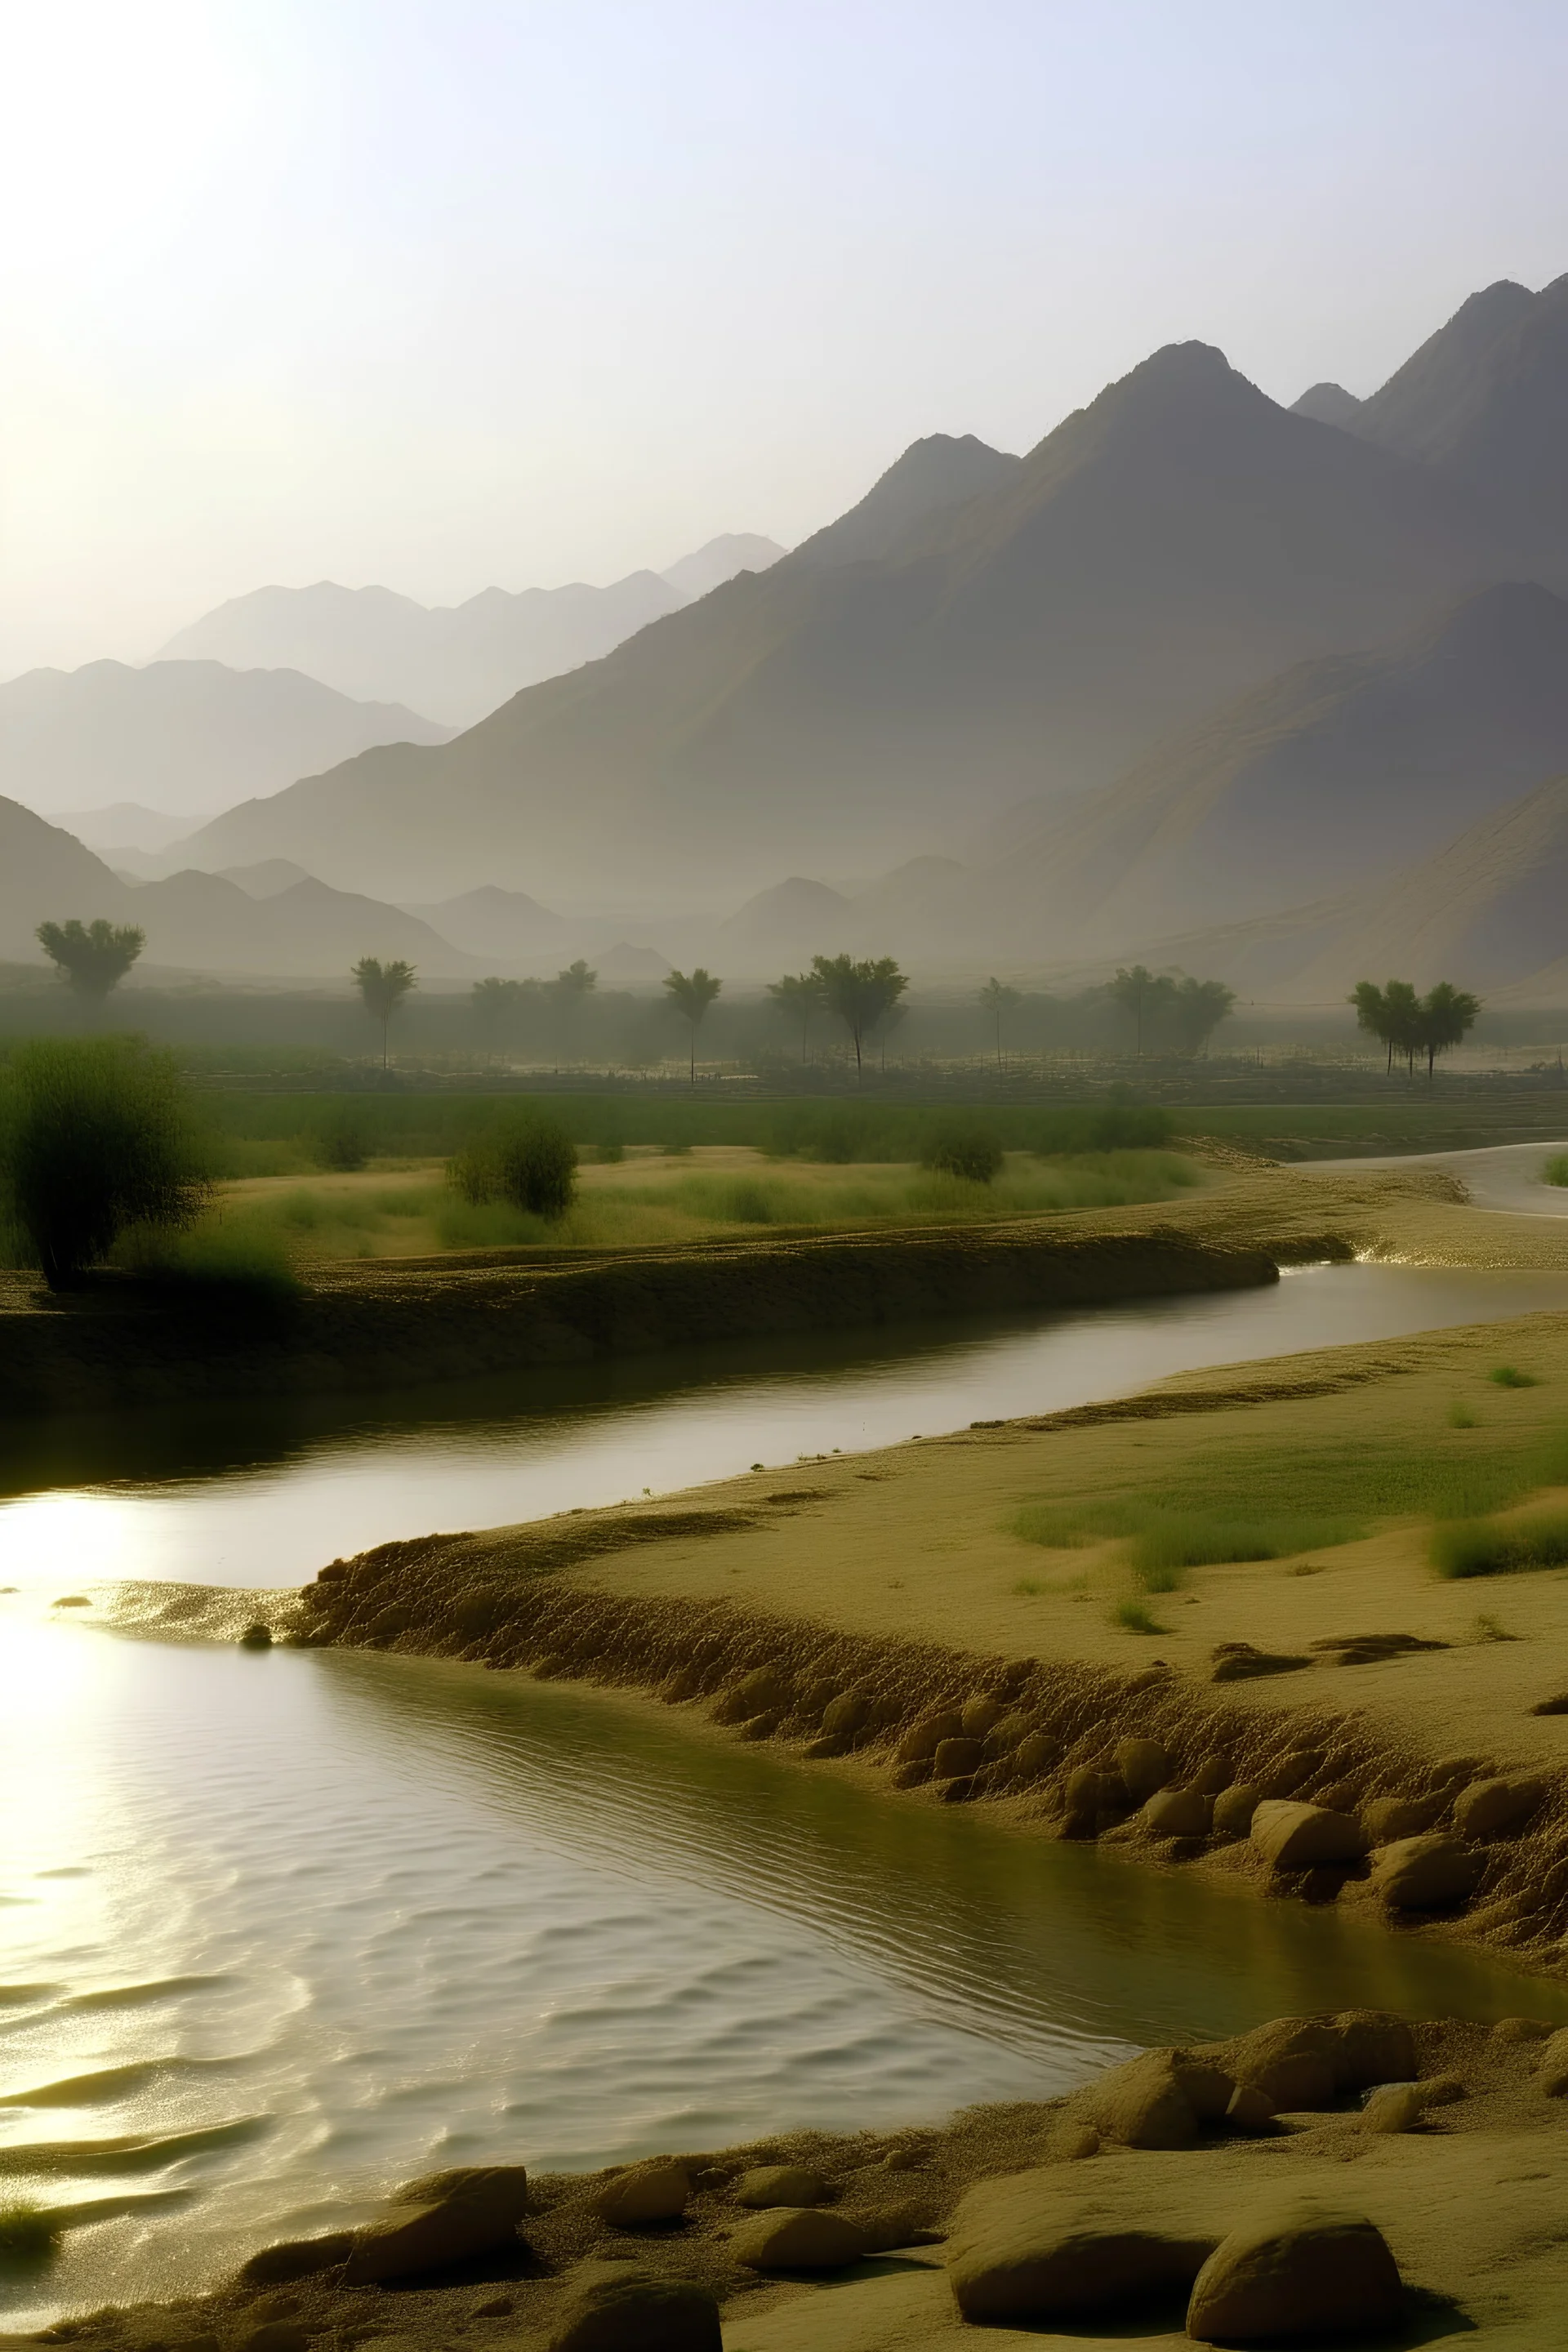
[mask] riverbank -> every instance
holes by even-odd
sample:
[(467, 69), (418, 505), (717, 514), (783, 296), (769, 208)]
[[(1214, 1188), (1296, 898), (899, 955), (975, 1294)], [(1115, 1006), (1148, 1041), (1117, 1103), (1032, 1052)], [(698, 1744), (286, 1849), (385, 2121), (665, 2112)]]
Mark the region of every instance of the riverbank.
[[(1568, 2051), (1528, 2016), (1487, 2028), (1355, 2011), (1336, 2019), (1275, 2021), (1233, 2041), (1137, 2059), (1065, 2100), (973, 2109), (938, 2128), (848, 2136), (795, 2132), (740, 2147), (681, 2152), (596, 2174), (526, 2176), (521, 2164), (438, 2175), (308, 2239), (260, 2247), (224, 2288), (179, 2302), (107, 2309), (51, 2327), (42, 2340), (102, 2352), (150, 2352), (153, 2344), (233, 2345), (247, 2352), (305, 2352), (311, 2343), (517, 2344), (550, 2352), (955, 2352), (1062, 2325), (1078, 2343), (1237, 2341), (1222, 2305), (1260, 2227), (1295, 2278), (1271, 2315), (1252, 2312), (1245, 2340), (1315, 2343), (1389, 2333), (1420, 2343), (1460, 2330), (1498, 2352), (1550, 2341), (1568, 2284), (1568, 2139), (1562, 2096)], [(1328, 2325), (1302, 2331), (1308, 2295), (1326, 2296)]]

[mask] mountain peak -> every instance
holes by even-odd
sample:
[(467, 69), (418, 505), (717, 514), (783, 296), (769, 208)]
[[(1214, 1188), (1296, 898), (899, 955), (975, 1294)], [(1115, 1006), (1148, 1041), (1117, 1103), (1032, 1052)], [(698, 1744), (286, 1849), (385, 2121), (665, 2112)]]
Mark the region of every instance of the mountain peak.
[(1291, 406), (1291, 413), (1317, 422), (1352, 431), (1364, 404), (1336, 382), (1324, 381), (1312, 384)]
[(973, 435), (955, 436), (939, 433), (918, 439), (907, 447), (856, 505), (800, 545), (790, 561), (796, 568), (882, 561), (892, 555), (933, 516), (995, 490), (1016, 476), (1022, 460), (988, 446)]

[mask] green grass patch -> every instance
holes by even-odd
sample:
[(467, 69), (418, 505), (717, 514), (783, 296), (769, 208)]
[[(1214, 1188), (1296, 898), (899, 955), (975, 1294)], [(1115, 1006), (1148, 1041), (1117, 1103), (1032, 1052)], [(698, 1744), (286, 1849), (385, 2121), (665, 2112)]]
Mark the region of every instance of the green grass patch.
[(1568, 1154), (1559, 1153), (1549, 1157), (1543, 1165), (1541, 1173), (1541, 1180), (1546, 1183), (1557, 1187), (1568, 1187)]
[(1054, 1549), (1080, 1548), (1110, 1539), (1130, 1538), (1132, 1570), (1145, 1591), (1168, 1591), (1179, 1589), (1189, 1568), (1209, 1564), (1283, 1558), (1309, 1549), (1331, 1548), (1358, 1539), (1365, 1529), (1352, 1519), (1303, 1514), (1247, 1515), (1190, 1507), (1182, 1509), (1133, 1497), (1079, 1504), (1024, 1506), (1015, 1517), (1012, 1531), (1023, 1539)]
[(62, 2224), (46, 2209), (29, 2200), (18, 2200), (0, 2205), (0, 2257), (13, 2262), (36, 2263), (48, 2258), (57, 2251)]
[(1558, 1509), (1511, 1521), (1475, 1518), (1447, 1523), (1435, 1529), (1431, 1548), (1431, 1562), (1440, 1577), (1452, 1580), (1545, 1570), (1568, 1564), (1568, 1511)]
[(1450, 1406), (1447, 1417), (1449, 1426), (1456, 1429), (1472, 1429), (1479, 1425), (1477, 1415), (1463, 1401), (1457, 1401)]
[(1495, 1385), (1514, 1390), (1531, 1388), (1540, 1384), (1535, 1376), (1517, 1367), (1505, 1364), (1492, 1369), (1488, 1376)]
[(1156, 1621), (1145, 1604), (1135, 1600), (1128, 1599), (1116, 1603), (1110, 1612), (1110, 1622), (1124, 1630), (1142, 1635), (1160, 1635), (1168, 1630)]
[(206, 1219), (186, 1231), (139, 1227), (126, 1236), (115, 1254), (116, 1262), (154, 1287), (197, 1304), (204, 1300), (281, 1304), (300, 1295), (301, 1286), (281, 1236), (252, 1219)]

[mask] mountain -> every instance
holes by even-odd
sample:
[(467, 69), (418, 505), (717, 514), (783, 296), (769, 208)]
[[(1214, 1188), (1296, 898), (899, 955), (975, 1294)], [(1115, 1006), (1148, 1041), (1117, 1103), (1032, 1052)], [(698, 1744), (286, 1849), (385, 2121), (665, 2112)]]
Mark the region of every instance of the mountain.
[(51, 817), (87, 845), (112, 860), (116, 853), (131, 850), (142, 855), (158, 853), (190, 830), (191, 814), (178, 815), (129, 802), (118, 802), (103, 807), (85, 810), (50, 810)]
[(1502, 809), (1493, 812), (1402, 875), (1306, 969), (1294, 992), (1310, 995), (1329, 987), (1342, 993), (1360, 977), (1386, 978), (1391, 972), (1412, 979), (1424, 989), (1441, 978), (1484, 991), (1520, 982), (1568, 955), (1568, 773), (1562, 773)]
[(992, 937), (1041, 953), (1047, 942), (1144, 948), (1183, 929), (1243, 920), (1358, 890), (1494, 811), (1568, 762), (1568, 601), (1528, 583), (1487, 588), (1394, 647), (1296, 666), (1164, 744), (1117, 783), (1074, 803), (988, 867), (964, 877), (942, 904), (942, 920), (963, 937)]
[[(582, 927), (542, 906), (524, 893), (485, 886), (437, 904), (412, 903), (407, 910), (427, 923), (468, 953), (505, 964), (521, 964), (565, 947)], [(596, 935), (602, 936), (602, 926), (595, 926)]]
[(443, 744), (453, 732), (397, 704), (358, 702), (291, 668), (232, 670), (215, 660), (171, 660), (138, 669), (107, 660), (70, 671), (35, 669), (0, 687), (0, 792), (47, 813), (117, 801), (142, 803), (193, 820), (247, 796), (263, 795), (374, 744)]
[(795, 568), (885, 561), (900, 553), (939, 516), (967, 505), (988, 493), (1012, 486), (1024, 463), (1020, 457), (995, 450), (973, 436), (935, 435), (916, 441), (878, 479), (867, 495), (847, 512), (800, 544), (793, 555)]
[(124, 881), (74, 837), (14, 801), (0, 798), (0, 958), (43, 964), (34, 933), (40, 920), (101, 918), (141, 926), (146, 933), (144, 965), (263, 978), (343, 978), (361, 956), (407, 957), (426, 978), (459, 977), (481, 969), (426, 925), (399, 908), (332, 889), (307, 877), (262, 899), (218, 875), (189, 870), (147, 885)]
[(1363, 406), (1363, 403), (1336, 383), (1324, 381), (1311, 386), (1291, 406), (1291, 413), (1318, 422), (1352, 430)]
[(650, 622), (680, 608), (743, 570), (764, 571), (784, 551), (756, 534), (729, 534), (680, 559), (665, 575), (643, 570), (602, 589), (581, 583), (510, 593), (491, 586), (456, 607), (429, 608), (382, 587), (350, 589), (325, 581), (301, 590), (268, 586), (226, 603), (183, 630), (163, 649), (163, 657), (211, 657), (237, 667), (289, 666), (356, 698), (394, 695), (441, 714), (455, 726), (469, 726), (524, 688), (598, 659)]
[(1060, 425), (1022, 462), (980, 454), (991, 487), (952, 504), (953, 444), (920, 443), (878, 488), (900, 481), (880, 540), (831, 527), (762, 575), (747, 574), (647, 629), (602, 661), (526, 691), (444, 750), (382, 750), (219, 818), (184, 846), (192, 862), (219, 866), (282, 855), (329, 878), (424, 901), (487, 881), (535, 891), (730, 894), (832, 859), (840, 871), (944, 849), (961, 855), (997, 815), (1030, 795), (1080, 791), (1112, 779), (1169, 731), (1300, 659), (1384, 639), (1465, 590), (1517, 568), (1517, 548), (1468, 494), (1418, 466), (1276, 405), (1204, 344), (1165, 348)]

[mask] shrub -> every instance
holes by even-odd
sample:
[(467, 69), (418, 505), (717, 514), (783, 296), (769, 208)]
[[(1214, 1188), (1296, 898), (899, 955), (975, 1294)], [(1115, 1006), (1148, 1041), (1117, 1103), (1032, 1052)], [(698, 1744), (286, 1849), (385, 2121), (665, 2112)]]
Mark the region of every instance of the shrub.
[(36, 2263), (55, 2253), (61, 2231), (61, 2221), (47, 2209), (28, 2200), (17, 2200), (0, 2207), (0, 2257)]
[(1110, 1622), (1123, 1630), (1145, 1635), (1157, 1635), (1165, 1631), (1143, 1603), (1133, 1600), (1123, 1600), (1113, 1607), (1110, 1612)]
[(195, 1304), (205, 1299), (235, 1303), (279, 1304), (301, 1295), (301, 1286), (279, 1234), (253, 1223), (200, 1224), (188, 1232), (142, 1227), (128, 1232), (116, 1252), (116, 1258), (152, 1287), (182, 1297)]
[(324, 1170), (347, 1172), (363, 1169), (369, 1156), (369, 1138), (363, 1122), (352, 1108), (345, 1106), (330, 1111), (315, 1127), (309, 1136), (309, 1154), (316, 1165)]
[(929, 1136), (921, 1154), (921, 1166), (973, 1182), (988, 1184), (999, 1174), (1004, 1163), (1004, 1150), (994, 1130), (978, 1121), (945, 1121)]
[(1432, 1540), (1431, 1561), (1439, 1576), (1453, 1580), (1552, 1568), (1568, 1562), (1568, 1511), (1552, 1511), (1510, 1522), (1477, 1518), (1452, 1522), (1436, 1528)]
[(1568, 1153), (1551, 1156), (1542, 1169), (1542, 1181), (1551, 1185), (1558, 1187), (1568, 1187)]
[(1489, 1376), (1493, 1383), (1502, 1387), (1516, 1390), (1532, 1387), (1539, 1384), (1536, 1377), (1514, 1366), (1505, 1364), (1493, 1369)]
[(118, 1238), (133, 1224), (174, 1230), (192, 1223), (210, 1188), (173, 1057), (150, 1051), (139, 1038), (118, 1037), (37, 1041), (21, 1048), (10, 1064), (4, 1120), (0, 1123), (9, 1215), (51, 1288), (66, 1287), (109, 1254)]
[(500, 1202), (552, 1222), (563, 1217), (573, 1204), (578, 1157), (575, 1146), (560, 1124), (538, 1114), (512, 1121), (479, 1138), (449, 1164), (450, 1180), (471, 1206)]

